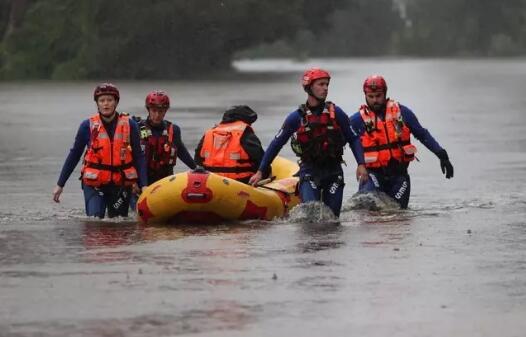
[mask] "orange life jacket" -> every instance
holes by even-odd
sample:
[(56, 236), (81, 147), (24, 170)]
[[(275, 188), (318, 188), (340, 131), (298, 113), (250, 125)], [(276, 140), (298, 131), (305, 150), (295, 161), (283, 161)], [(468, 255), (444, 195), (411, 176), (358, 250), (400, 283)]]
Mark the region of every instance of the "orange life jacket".
[(97, 187), (104, 185), (111, 184), (129, 186), (136, 182), (138, 177), (137, 172), (133, 164), (132, 151), (130, 143), (130, 128), (129, 117), (123, 113), (115, 117), (118, 118), (113, 140), (111, 140), (103, 124), (99, 114), (90, 117), (90, 141), (84, 157), (84, 163), (82, 169), (82, 181), (85, 185)]
[(249, 177), (255, 173), (257, 169), (250, 159), (249, 155), (243, 148), (241, 144), (241, 138), (245, 130), (252, 127), (243, 121), (236, 121), (229, 123), (222, 123), (206, 131), (200, 153), (200, 155), (203, 159), (203, 167), (210, 171), (226, 177), (238, 180)]
[(314, 114), (304, 105), (300, 106), (299, 111), (301, 115), (301, 124), (299, 128), (295, 133), (291, 141), (292, 148), (296, 155), (300, 157), (303, 162), (321, 164), (329, 162), (341, 162), (344, 148), (346, 141), (345, 141), (340, 127), (336, 120), (334, 103), (326, 102), (324, 109), (320, 115)]
[(403, 121), (398, 103), (392, 100), (388, 99), (386, 105), (385, 120), (383, 121), (378, 118), (374, 112), (369, 109), (367, 105), (360, 106), (360, 114), (365, 125), (366, 131), (361, 137), (361, 142), (364, 149), (364, 154), (366, 167), (373, 168), (386, 167), (392, 158), (402, 163), (406, 163), (411, 161), (415, 158), (416, 148), (410, 141), (410, 131)]

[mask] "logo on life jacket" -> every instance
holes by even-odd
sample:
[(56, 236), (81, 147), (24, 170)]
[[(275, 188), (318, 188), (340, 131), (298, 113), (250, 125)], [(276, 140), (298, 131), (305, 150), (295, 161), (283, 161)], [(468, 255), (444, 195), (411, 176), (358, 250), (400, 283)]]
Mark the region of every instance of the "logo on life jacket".
[(112, 183), (118, 185), (130, 186), (138, 180), (137, 172), (133, 164), (132, 151), (130, 143), (130, 129), (129, 118), (127, 114), (120, 114), (116, 116), (117, 122), (113, 139), (111, 140), (103, 124), (99, 114), (90, 117), (90, 140), (84, 158), (84, 162), (81, 172), (81, 176), (83, 184), (96, 187)]
[(203, 167), (210, 171), (226, 177), (238, 180), (252, 176), (257, 171), (248, 154), (243, 148), (241, 144), (241, 138), (246, 129), (252, 126), (242, 121), (236, 121), (228, 123), (221, 123), (215, 127), (207, 130), (204, 136), (203, 143), (200, 154), (203, 159)]
[(298, 111), (301, 116), (301, 127), (296, 131), (291, 140), (291, 147), (295, 154), (300, 157), (302, 162), (309, 163), (316, 163), (319, 165), (328, 162), (342, 162), (343, 150), (345, 142), (341, 129), (336, 120), (334, 103), (326, 102), (325, 107), (322, 113), (318, 115), (311, 112), (306, 105), (301, 105)]
[(391, 158), (401, 163), (411, 162), (415, 157), (416, 147), (410, 141), (410, 131), (403, 121), (398, 102), (388, 99), (386, 106), (385, 120), (381, 120), (367, 105), (360, 106), (360, 114), (364, 122), (366, 131), (361, 137), (361, 142), (364, 149), (364, 154), (366, 167), (371, 168), (387, 167)]

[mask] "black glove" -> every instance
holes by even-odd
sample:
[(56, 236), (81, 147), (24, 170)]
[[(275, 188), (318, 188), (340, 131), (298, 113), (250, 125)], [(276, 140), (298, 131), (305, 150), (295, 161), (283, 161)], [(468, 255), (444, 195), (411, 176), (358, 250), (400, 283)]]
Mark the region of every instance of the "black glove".
[(448, 179), (452, 178), (454, 174), (454, 170), (447, 153), (446, 150), (443, 149), (436, 154), (437, 156), (440, 160), (440, 164), (442, 172), (445, 174), (447, 179)]
[(192, 171), (195, 173), (206, 173), (207, 171), (204, 167), (200, 165), (196, 165), (196, 166)]

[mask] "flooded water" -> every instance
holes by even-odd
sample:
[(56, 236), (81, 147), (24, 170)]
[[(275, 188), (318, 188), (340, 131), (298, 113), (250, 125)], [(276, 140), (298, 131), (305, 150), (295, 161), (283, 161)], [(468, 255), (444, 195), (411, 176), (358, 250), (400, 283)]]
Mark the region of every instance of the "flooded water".
[[(347, 150), (345, 206), (339, 223), (321, 215), (320, 205), (294, 210), (292, 218), (271, 222), (251, 222), (210, 226), (140, 227), (132, 218), (100, 221), (85, 218), (77, 170), (68, 181), (60, 204), (52, 203), (51, 192), (80, 122), (95, 111), (91, 95), (95, 82), (0, 82), (0, 336), (486, 336), (523, 336), (526, 328), (526, 124), (526, 60), (377, 60), (353, 59), (295, 63), (288, 61), (238, 62), (239, 75), (225, 80), (154, 82), (115, 82), (121, 88), (121, 110), (143, 115), (143, 99), (150, 89), (168, 90), (173, 102), (167, 117), (181, 126), (184, 141), (192, 152), (205, 129), (219, 121), (223, 109), (234, 104), (248, 104), (260, 114), (254, 126), (264, 145), (268, 144), (287, 114), (306, 98), (298, 82), (303, 69), (314, 64), (333, 72), (329, 98), (350, 114), (362, 103), (361, 84), (366, 75), (379, 72), (387, 78), (390, 96), (409, 106), (448, 152), (455, 169), (455, 179), (447, 180), (442, 176), (437, 158), (418, 143), (420, 162), (411, 163), (412, 193), (408, 211), (398, 211), (386, 200), (378, 199), (373, 210), (362, 209), (363, 201), (352, 197), (358, 186), (353, 178), (355, 163)], [(288, 145), (281, 154), (293, 157)], [(177, 171), (185, 171), (184, 164), (178, 164)]]

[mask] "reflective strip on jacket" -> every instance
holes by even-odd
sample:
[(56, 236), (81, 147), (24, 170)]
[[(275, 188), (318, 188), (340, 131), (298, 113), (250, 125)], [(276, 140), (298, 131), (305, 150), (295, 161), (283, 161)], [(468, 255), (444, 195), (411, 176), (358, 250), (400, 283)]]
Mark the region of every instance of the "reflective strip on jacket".
[(206, 131), (204, 137), (200, 155), (203, 159), (203, 167), (210, 171), (226, 177), (238, 180), (249, 177), (255, 173), (256, 169), (250, 159), (249, 155), (243, 148), (241, 142), (241, 138), (245, 130), (252, 127), (243, 121), (236, 121), (229, 123), (222, 123)]
[(386, 167), (391, 158), (404, 163), (412, 161), (415, 157), (416, 147), (410, 143), (410, 138), (411, 132), (402, 119), (400, 111), (400, 107), (398, 103), (389, 99), (386, 104), (385, 120), (383, 121), (377, 117), (375, 113), (369, 109), (365, 104), (360, 107), (360, 114), (365, 125), (365, 131), (361, 138), (361, 142), (364, 149), (364, 154), (366, 167), (373, 168)]
[(111, 140), (102, 122), (99, 113), (90, 117), (90, 141), (84, 157), (84, 163), (82, 169), (82, 181), (85, 185), (97, 187), (104, 185), (111, 184), (129, 186), (136, 182), (138, 178), (137, 172), (133, 164), (132, 150), (130, 143), (130, 131), (129, 116), (120, 113), (116, 118), (118, 118), (113, 140)]

